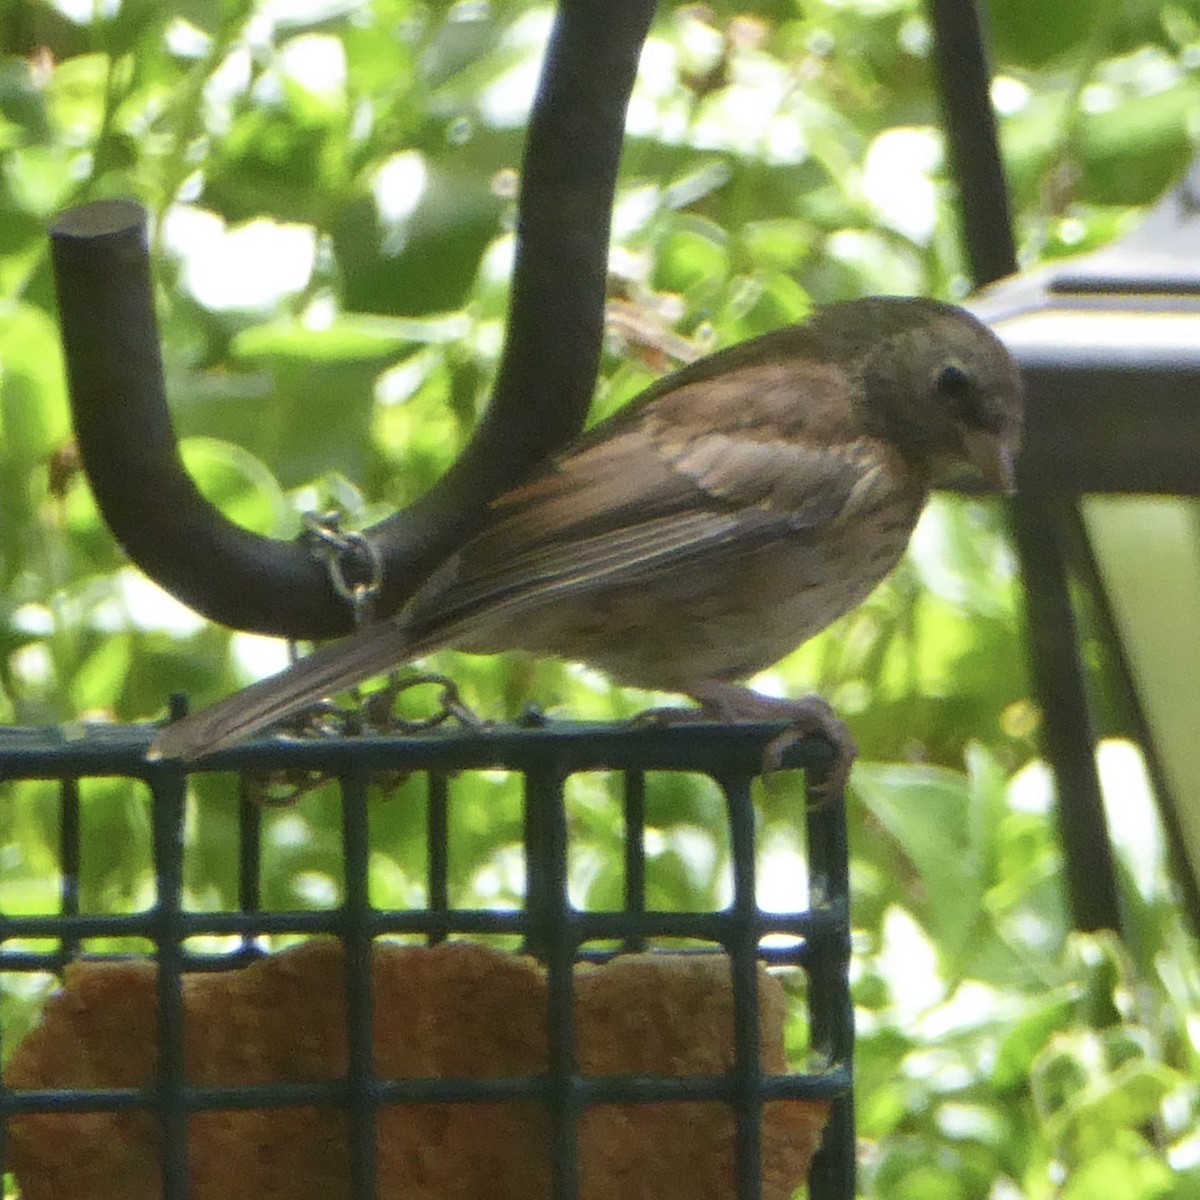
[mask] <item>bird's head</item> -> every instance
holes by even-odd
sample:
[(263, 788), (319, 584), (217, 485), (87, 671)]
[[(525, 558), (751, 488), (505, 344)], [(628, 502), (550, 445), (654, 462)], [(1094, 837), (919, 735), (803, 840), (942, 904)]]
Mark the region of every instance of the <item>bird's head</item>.
[(971, 492), (1011, 494), (1015, 490), (1014, 467), (1022, 430), (1023, 390), (1017, 366), (994, 332), (965, 310), (930, 299), (876, 298), (832, 306), (819, 318), (836, 326), (835, 337), (846, 340), (843, 361), (858, 361), (860, 416), (866, 426), (898, 448), (909, 460), (919, 464), (932, 486)]

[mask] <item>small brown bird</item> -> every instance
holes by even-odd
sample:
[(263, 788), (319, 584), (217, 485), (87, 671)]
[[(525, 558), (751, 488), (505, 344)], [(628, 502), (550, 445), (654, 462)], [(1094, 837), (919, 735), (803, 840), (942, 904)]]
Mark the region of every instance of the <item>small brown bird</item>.
[(716, 720), (790, 720), (799, 732), (823, 731), (840, 746), (842, 775), (855, 753), (846, 730), (821, 698), (770, 700), (735, 682), (769, 666), (865, 599), (900, 559), (932, 487), (1010, 493), (1022, 421), (1022, 389), (1017, 369), (997, 337), (962, 309), (927, 299), (875, 298), (827, 306), (808, 325), (785, 328), (703, 359), (664, 379), (539, 468), (528, 481), (495, 499), (486, 527), (444, 563), (396, 616), (367, 627), (211, 707), (164, 728), (148, 756), (192, 760), (374, 675), (444, 646), (481, 654), (514, 649), (586, 662), (633, 686), (683, 693), (700, 703), (699, 714)]

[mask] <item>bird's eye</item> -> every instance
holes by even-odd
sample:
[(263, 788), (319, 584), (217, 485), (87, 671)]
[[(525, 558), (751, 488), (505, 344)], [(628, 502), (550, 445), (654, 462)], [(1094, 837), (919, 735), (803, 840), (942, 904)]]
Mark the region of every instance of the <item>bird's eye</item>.
[(974, 381), (965, 369), (956, 363), (947, 363), (940, 368), (936, 377), (935, 386), (940, 393), (957, 404), (964, 404), (969, 402), (975, 391)]
[(934, 383), (937, 392), (947, 400), (957, 418), (976, 428), (987, 429), (997, 429), (1001, 423), (999, 415), (988, 403), (987, 393), (967, 369), (955, 362), (949, 362), (939, 368)]

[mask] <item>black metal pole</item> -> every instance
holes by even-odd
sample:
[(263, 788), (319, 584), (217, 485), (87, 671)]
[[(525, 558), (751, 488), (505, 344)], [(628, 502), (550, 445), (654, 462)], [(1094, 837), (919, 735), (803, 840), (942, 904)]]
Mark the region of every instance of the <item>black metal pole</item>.
[(984, 26), (977, 0), (929, 0), (936, 81), (940, 92), (952, 173), (959, 189), (963, 235), (974, 284), (981, 287), (1016, 271), (1017, 263), (1007, 183), (999, 145), (998, 130), (990, 96), (991, 77)]
[(1059, 529), (1070, 527), (1069, 500), (1027, 492), (1019, 493), (1012, 504), (1013, 523), (1019, 554), (1031, 584), (1027, 588), (1027, 622), (1034, 687), (1041, 702), (1044, 744), (1056, 778), (1058, 819), (1063, 846), (1068, 898), (1075, 927), (1084, 931), (1122, 928), (1120, 894), (1095, 755), (1096, 742), (1089, 708), (1085, 669)]
[(489, 408), (459, 461), (425, 497), (377, 527), (386, 561), (402, 563), (408, 574), (400, 579), (389, 566), (382, 605), (385, 612), (480, 525), (492, 498), (580, 432), (590, 406), (602, 347), (611, 212), (624, 133), (625, 114), (643, 44), (656, 8), (656, 0), (561, 0), (528, 127), (517, 228), (517, 252), (505, 347)]

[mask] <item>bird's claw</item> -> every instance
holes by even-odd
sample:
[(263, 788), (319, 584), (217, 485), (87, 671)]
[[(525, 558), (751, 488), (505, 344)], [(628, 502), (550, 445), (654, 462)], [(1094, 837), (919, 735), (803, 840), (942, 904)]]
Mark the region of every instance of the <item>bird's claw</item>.
[(805, 709), (796, 711), (790, 728), (773, 738), (764, 751), (764, 775), (781, 769), (786, 752), (798, 742), (813, 735), (823, 737), (833, 749), (833, 757), (824, 772), (818, 774), (810, 770), (808, 777), (809, 792), (817, 808), (823, 808), (843, 796), (857, 752), (857, 745), (848, 727), (822, 697), (813, 695), (794, 702), (797, 706), (805, 705)]
[(836, 714), (827, 700), (816, 694), (797, 698), (780, 698), (764, 696), (747, 688), (716, 682), (691, 693), (701, 706), (700, 712), (712, 718), (729, 721), (786, 721), (789, 727), (770, 741), (763, 752), (763, 774), (770, 774), (782, 768), (785, 755), (790, 748), (805, 738), (816, 735), (824, 738), (834, 750), (833, 759), (822, 773), (809, 772), (809, 790), (818, 806), (823, 807), (842, 796), (857, 754), (857, 745), (848, 727)]
[(728, 723), (768, 722), (787, 722), (788, 728), (774, 737), (763, 750), (762, 774), (769, 775), (782, 769), (787, 752), (798, 743), (815, 735), (823, 738), (832, 746), (833, 758), (823, 771), (808, 770), (809, 790), (817, 807), (824, 807), (843, 795), (857, 752), (857, 746), (848, 726), (838, 717), (829, 703), (819, 695), (791, 698), (769, 697), (736, 685), (720, 683), (697, 689), (691, 694), (700, 704), (699, 708), (654, 707), (639, 714), (630, 722), (636, 726), (680, 724), (702, 721), (716, 721)]

